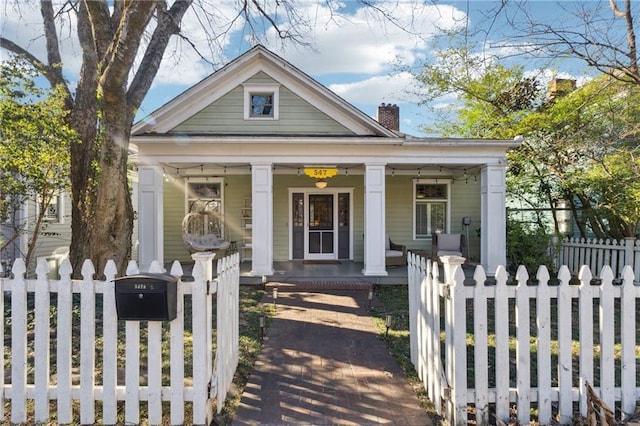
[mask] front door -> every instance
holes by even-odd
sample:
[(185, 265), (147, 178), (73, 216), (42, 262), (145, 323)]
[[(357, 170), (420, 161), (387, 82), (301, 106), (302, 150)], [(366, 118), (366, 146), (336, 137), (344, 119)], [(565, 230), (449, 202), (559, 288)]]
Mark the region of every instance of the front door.
[(307, 237), (305, 258), (310, 259), (336, 259), (336, 247), (335, 211), (334, 194), (309, 194), (307, 207), (308, 221)]
[(291, 251), (292, 259), (324, 260), (345, 259), (350, 259), (351, 221), (351, 193), (338, 190), (319, 193), (312, 191), (292, 192), (291, 203)]

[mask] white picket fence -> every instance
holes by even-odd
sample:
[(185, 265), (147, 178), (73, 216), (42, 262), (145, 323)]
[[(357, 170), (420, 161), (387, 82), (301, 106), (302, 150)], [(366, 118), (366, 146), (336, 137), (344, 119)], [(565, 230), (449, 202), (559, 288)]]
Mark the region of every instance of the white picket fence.
[(572, 238), (567, 238), (562, 241), (558, 255), (557, 265), (566, 265), (572, 273), (576, 274), (583, 265), (587, 265), (594, 274), (599, 274), (605, 265), (609, 265), (616, 277), (621, 276), (623, 268), (630, 265), (633, 270), (635, 277), (640, 277), (640, 240), (633, 238), (626, 238), (621, 240)]
[[(123, 421), (127, 424), (141, 424), (141, 411), (145, 410), (147, 424), (161, 424), (168, 410), (170, 424), (210, 424), (214, 411), (212, 399), (217, 397), (217, 409), (220, 413), (238, 363), (239, 285), (239, 257), (236, 253), (217, 262), (217, 277), (212, 279), (212, 254), (205, 254), (197, 258), (192, 272), (193, 281), (177, 281), (177, 318), (170, 322), (150, 321), (118, 321), (113, 282), (117, 272), (114, 262), (107, 263), (104, 273), (106, 280), (93, 280), (95, 270), (91, 261), (85, 261), (82, 270), (83, 280), (71, 280), (72, 270), (68, 259), (60, 266), (60, 280), (48, 280), (46, 261), (39, 262), (36, 269), (37, 279), (24, 280), (25, 264), (20, 258), (13, 264), (14, 279), (0, 278), (0, 305), (5, 306), (5, 297), (10, 296), (10, 313), (3, 311), (0, 321), (0, 330), (5, 338), (0, 343), (1, 354), (9, 345), (10, 357), (3, 357), (3, 365), (0, 369), (0, 419), (6, 419), (5, 401), (10, 399), (10, 422), (15, 423), (47, 423), (52, 417), (51, 403), (55, 401), (53, 417), (57, 423), (112, 424)], [(216, 349), (214, 361), (212, 303), (212, 294), (217, 294)], [(192, 369), (185, 371), (185, 349), (192, 349)], [(183, 271), (179, 262), (174, 262), (169, 274), (182, 278)], [(137, 264), (131, 262), (126, 275), (138, 274)], [(191, 311), (185, 321), (185, 301), (191, 299)], [(159, 264), (155, 261), (148, 272), (162, 272)], [(74, 342), (79, 345), (79, 362), (74, 360)], [(125, 329), (125, 339), (118, 338), (119, 326)], [(186, 402), (192, 403), (191, 418), (185, 407)], [(10, 365), (10, 380), (5, 379), (5, 370)], [(124, 419), (117, 417), (124, 403)], [(163, 361), (169, 372), (163, 379)], [(101, 341), (102, 351), (96, 349), (97, 341)], [(7, 342), (8, 327), (12, 338)], [(96, 401), (101, 409), (96, 414)], [(34, 328), (28, 328), (33, 319)]]
[(537, 408), (537, 422), (548, 425), (554, 420), (567, 425), (574, 417), (574, 402), (582, 415), (586, 417), (587, 404), (586, 383), (590, 384), (609, 407), (615, 407), (628, 415), (634, 412), (640, 395), (636, 367), (638, 328), (636, 317), (640, 287), (634, 285), (634, 274), (630, 267), (623, 268), (621, 284), (615, 285), (611, 267), (603, 266), (597, 286), (588, 267), (583, 267), (578, 274), (579, 284), (570, 284), (571, 274), (565, 265), (558, 271), (558, 285), (551, 284), (547, 268), (539, 267), (536, 285), (528, 285), (529, 276), (522, 266), (517, 272), (514, 285), (508, 284), (508, 275), (502, 265), (497, 269), (494, 282), (488, 284), (483, 267), (477, 266), (472, 280), (466, 282), (461, 265), (464, 259), (459, 257), (443, 257), (444, 278), (440, 276), (438, 264), (410, 253), (408, 266), (411, 358), (429, 396), (450, 424), (466, 425), (471, 411), (478, 424), (488, 424), (493, 415), (509, 424), (511, 409), (516, 407), (518, 424), (528, 424), (532, 421), (530, 409)]

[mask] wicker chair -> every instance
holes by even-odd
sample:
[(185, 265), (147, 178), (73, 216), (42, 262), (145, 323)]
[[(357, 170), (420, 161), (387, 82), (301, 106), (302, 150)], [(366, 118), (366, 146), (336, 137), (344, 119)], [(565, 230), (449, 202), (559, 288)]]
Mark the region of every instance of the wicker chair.
[(407, 250), (405, 245), (396, 244), (391, 241), (388, 234), (386, 239), (385, 256), (385, 266), (392, 267), (403, 266), (407, 264)]

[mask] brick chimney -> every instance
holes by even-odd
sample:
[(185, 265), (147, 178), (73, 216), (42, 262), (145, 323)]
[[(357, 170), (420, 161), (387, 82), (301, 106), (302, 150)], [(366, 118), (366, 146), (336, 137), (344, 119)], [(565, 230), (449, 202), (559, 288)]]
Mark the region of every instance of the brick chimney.
[(555, 78), (550, 81), (548, 88), (548, 99), (553, 100), (557, 97), (565, 96), (572, 92), (576, 90), (576, 80), (572, 79), (567, 79)]
[(377, 120), (380, 124), (384, 126), (390, 130), (399, 131), (399, 107), (395, 104), (389, 104), (381, 103), (377, 111)]

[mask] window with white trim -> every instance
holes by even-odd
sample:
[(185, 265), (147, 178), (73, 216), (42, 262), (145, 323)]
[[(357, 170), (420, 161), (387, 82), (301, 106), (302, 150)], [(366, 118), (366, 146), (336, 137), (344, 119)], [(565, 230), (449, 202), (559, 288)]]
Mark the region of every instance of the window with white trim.
[(269, 120), (279, 120), (279, 85), (251, 84), (244, 84), (244, 120), (251, 120), (260, 119)]
[(420, 179), (415, 179), (414, 184), (414, 239), (430, 239), (433, 233), (442, 233), (447, 232), (450, 207), (450, 181), (440, 179), (436, 180)]
[[(51, 199), (47, 205), (43, 220), (50, 223), (63, 223), (63, 197), (61, 193), (52, 196)], [(41, 206), (40, 198), (38, 198), (38, 206)]]

